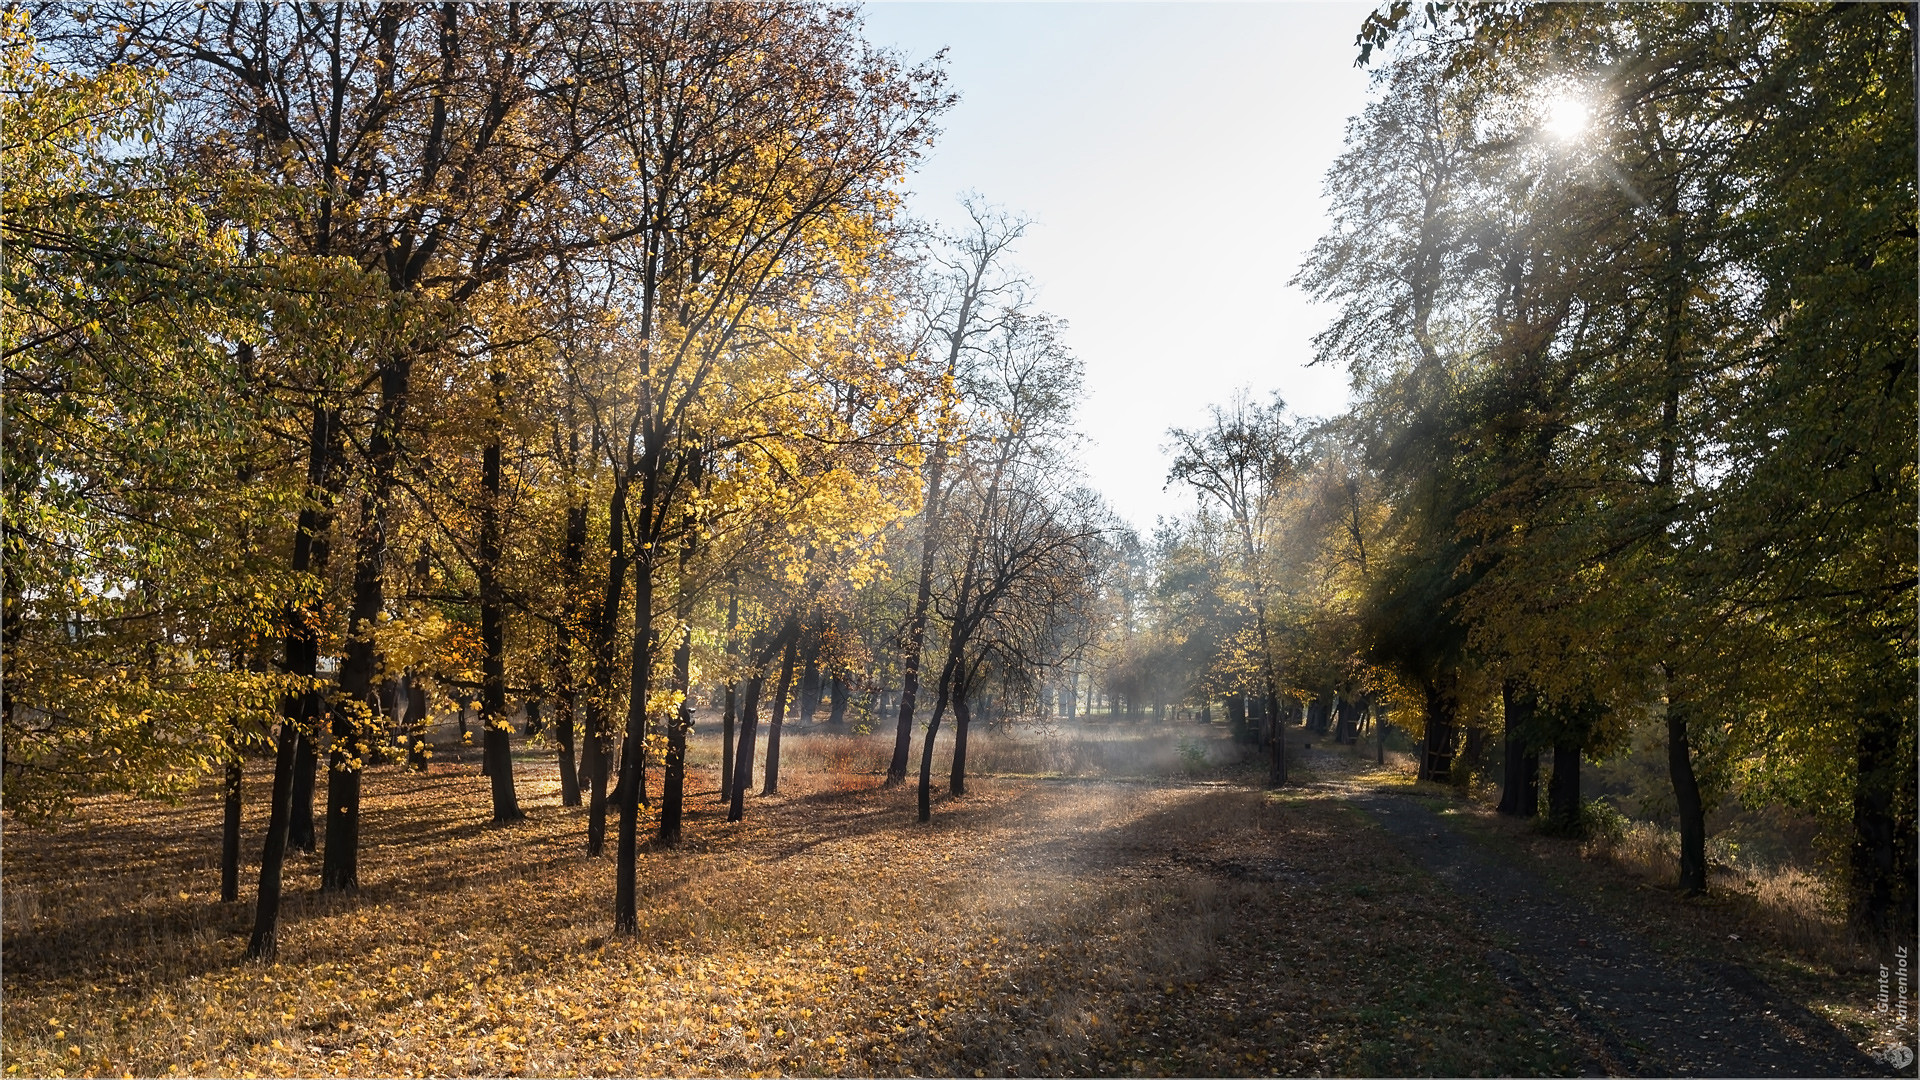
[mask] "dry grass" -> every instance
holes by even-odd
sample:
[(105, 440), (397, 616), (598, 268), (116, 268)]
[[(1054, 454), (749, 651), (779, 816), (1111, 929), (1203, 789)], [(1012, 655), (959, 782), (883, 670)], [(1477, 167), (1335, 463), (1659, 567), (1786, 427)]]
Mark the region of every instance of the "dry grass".
[[(872, 739), (804, 736), (787, 741), (781, 795), (751, 800), (748, 822), (726, 826), (714, 799), (712, 726), (704, 726), (696, 749), (687, 843), (640, 856), (642, 931), (632, 939), (610, 935), (611, 861), (582, 858), (583, 814), (558, 807), (554, 769), (536, 753), (519, 765), (528, 822), (508, 829), (486, 826), (486, 788), (471, 765), (443, 760), (425, 777), (379, 767), (368, 776), (361, 891), (350, 899), (319, 897), (315, 859), (291, 864), (280, 962), (270, 968), (238, 961), (251, 908), (215, 903), (218, 810), (211, 793), (173, 807), (102, 798), (61, 830), (7, 829), (3, 1052), (9, 1073), (116, 1075), (664, 1074), (1533, 1073), (1565, 1070), (1559, 1030), (1502, 990), (1451, 897), (1409, 866), (1359, 813), (1313, 792), (1277, 799), (1232, 783), (978, 779), (966, 800), (940, 800), (932, 826), (913, 823), (910, 793), (875, 789)], [(1082, 733), (1111, 768), (1150, 769), (1185, 733)], [(1033, 745), (1018, 733), (993, 749), (1010, 762)], [(248, 808), (265, 796), (265, 770), (249, 770)]]

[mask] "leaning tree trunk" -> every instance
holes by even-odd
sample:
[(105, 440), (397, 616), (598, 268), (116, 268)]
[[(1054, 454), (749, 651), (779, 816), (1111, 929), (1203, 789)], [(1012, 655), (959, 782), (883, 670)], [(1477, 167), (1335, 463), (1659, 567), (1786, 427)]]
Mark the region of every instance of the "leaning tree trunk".
[(742, 821), (744, 814), (744, 792), (751, 785), (752, 769), (758, 725), (759, 700), (764, 682), (764, 675), (756, 673), (747, 679), (741, 706), (739, 739), (735, 757), (727, 821), (732, 822)]
[(919, 684), (920, 668), (932, 591), (932, 571), (939, 540), (938, 526), (944, 469), (948, 451), (943, 438), (936, 438), (933, 452), (929, 455), (926, 494), (922, 512), (923, 532), (915, 602), (902, 649), (902, 688), (893, 753), (883, 786), (894, 787), (904, 782), (908, 766), (912, 728)]
[(412, 358), (404, 358), (380, 367), (380, 397), (367, 447), (370, 481), (361, 501), (361, 518), (357, 534), (348, 637), (338, 677), (338, 692), (347, 707), (336, 709), (332, 717), (328, 791), (321, 887), (325, 891), (357, 890), (362, 776), (362, 763), (366, 756), (364, 721), (357, 704), (366, 701), (379, 665), (374, 640), (362, 628), (371, 627), (384, 608), (385, 565), (389, 547), (387, 515), (398, 464), (399, 438), (405, 422)]
[(931, 768), (938, 728), (950, 701), (955, 660), (950, 654), (939, 681), (935, 710), (923, 739), (917, 796), (918, 804), (918, 820), (922, 823), (930, 822), (931, 806)]
[[(268, 826), (257, 890), (256, 919), (245, 956), (270, 961), (277, 952), (277, 931), (285, 855), (291, 836), (299, 748), (306, 740), (302, 729), (317, 729), (324, 716), (324, 696), (314, 688), (283, 698)], [(290, 568), (295, 575), (311, 573), (323, 577), (329, 561), (332, 504), (341, 484), (341, 436), (338, 412), (314, 408), (309, 446), (308, 491), (317, 497), (299, 511)], [(287, 607), (283, 639), (287, 674), (311, 680), (318, 674), (319, 628), (312, 622), (318, 613), (296, 603)]]
[(779, 680), (770, 718), (763, 795), (776, 794), (778, 787), (781, 738), (788, 696), (792, 687), (799, 627), (797, 615), (789, 615), (789, 627)]
[(1687, 713), (1684, 705), (1670, 696), (1667, 711), (1668, 763), (1680, 828), (1679, 889), (1684, 894), (1695, 895), (1705, 893), (1708, 887), (1705, 848), (1704, 805), (1692, 763), (1687, 726)]

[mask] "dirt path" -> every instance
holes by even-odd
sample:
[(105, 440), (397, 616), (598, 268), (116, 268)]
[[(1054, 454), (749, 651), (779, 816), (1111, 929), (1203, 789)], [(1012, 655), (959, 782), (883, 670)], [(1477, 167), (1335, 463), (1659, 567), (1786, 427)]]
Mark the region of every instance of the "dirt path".
[(1798, 1004), (1785, 1000), (1739, 965), (1706, 963), (1662, 954), (1642, 936), (1562, 891), (1534, 871), (1498, 859), (1452, 828), (1419, 799), (1402, 793), (1355, 787), (1348, 796), (1382, 825), (1411, 859), (1452, 888), (1485, 932), (1506, 947), (1490, 951), (1485, 959), (1521, 997), (1537, 997), (1569, 1018), (1583, 1037), (1583, 1072), (1625, 1075), (1779, 1076), (1886, 1075), (1885, 1067), (1861, 1054), (1842, 1033)]

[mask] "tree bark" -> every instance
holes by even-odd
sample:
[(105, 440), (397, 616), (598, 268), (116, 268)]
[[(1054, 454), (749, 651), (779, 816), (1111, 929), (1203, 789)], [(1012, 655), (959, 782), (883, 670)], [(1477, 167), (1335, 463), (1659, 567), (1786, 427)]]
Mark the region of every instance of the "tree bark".
[(835, 669), (829, 677), (828, 686), (830, 693), (829, 724), (839, 725), (844, 723), (847, 708), (848, 688), (846, 675), (843, 670)]
[(361, 501), (361, 519), (357, 533), (348, 638), (338, 678), (338, 691), (343, 703), (332, 715), (322, 887), (323, 891), (357, 890), (362, 764), (366, 754), (364, 722), (359, 709), (372, 687), (379, 659), (369, 630), (384, 609), (385, 567), (389, 544), (386, 518), (398, 463), (398, 440), (405, 423), (412, 360), (408, 356), (385, 363), (379, 371), (380, 397), (367, 447), (369, 482)]
[(236, 739), (229, 748), (233, 756), (226, 766), (223, 787), (224, 791), (221, 868), (221, 901), (230, 903), (237, 901), (241, 844), (243, 766)]
[(580, 605), (577, 599), (583, 589), (581, 572), (587, 536), (587, 509), (584, 505), (568, 506), (562, 553), (563, 576), (568, 585), (569, 600), (556, 631), (552, 668), (555, 705), (554, 728), (557, 743), (563, 807), (579, 807), (582, 801), (575, 754), (575, 727), (578, 704), (578, 693), (573, 674), (575, 638), (579, 621)]
[(315, 714), (312, 730), (297, 732), (291, 795), (289, 826), (289, 844), (293, 849), (310, 854), (317, 850), (317, 836), (314, 822), (313, 797), (316, 785), (318, 757), (315, 744), (320, 724), (324, 721), (324, 714)]
[(603, 854), (606, 823), (608, 764), (611, 755), (606, 730), (606, 703), (613, 691), (615, 630), (618, 623), (629, 562), (626, 544), (626, 508), (629, 487), (623, 474), (616, 474), (610, 502), (608, 532), (609, 563), (602, 599), (595, 614), (590, 655), (589, 693), (585, 716), (586, 740), (583, 760), (589, 783), (587, 855), (595, 858)]
[(1850, 925), (1870, 938), (1908, 943), (1913, 937), (1914, 921), (1915, 839), (1913, 829), (1913, 761), (1900, 752), (1901, 721), (1890, 711), (1873, 710), (1859, 717), (1855, 741), (1855, 770), (1847, 898)]
[(792, 687), (799, 630), (798, 616), (790, 613), (780, 676), (770, 718), (763, 795), (771, 795), (777, 793), (780, 761), (780, 745), (788, 695)]
[(1554, 743), (1553, 771), (1549, 786), (1549, 800), (1548, 823), (1553, 830), (1568, 835), (1576, 834), (1580, 828), (1580, 764), (1582, 751), (1580, 743), (1563, 737)]
[(931, 802), (931, 767), (938, 728), (950, 703), (955, 672), (957, 664), (955, 655), (950, 653), (944, 666), (938, 684), (936, 707), (923, 740), (917, 792), (918, 810), (918, 820), (922, 823), (930, 822)]
[(662, 846), (676, 846), (680, 839), (684, 804), (687, 740), (693, 721), (690, 670), (693, 594), (688, 584), (688, 573), (695, 550), (697, 531), (691, 524), (681, 548), (675, 610), (677, 638), (673, 657), (675, 688), (680, 694), (681, 701), (670, 724), (664, 767), (660, 826), (656, 837)]
[(908, 765), (913, 721), (919, 684), (919, 674), (932, 591), (932, 572), (939, 541), (939, 512), (947, 450), (943, 436), (938, 438), (928, 460), (926, 496), (922, 509), (923, 533), (915, 602), (902, 651), (902, 687), (893, 753), (883, 786), (894, 787), (904, 782)]
[(732, 822), (742, 821), (744, 814), (744, 792), (750, 786), (758, 723), (759, 701), (765, 676), (757, 673), (747, 679), (741, 707), (739, 738), (731, 785), (730, 800), (727, 821)]
[[(483, 748), (491, 790), (493, 823), (504, 824), (525, 819), (518, 803), (513, 775), (510, 740), (511, 730), (507, 715), (504, 644), (505, 598), (497, 577), (502, 542), (498, 506), (502, 482), (502, 445), (497, 437), (483, 449), (480, 531), (476, 564), (479, 591), (483, 658), (482, 714)], [(503, 405), (504, 378), (497, 368), (492, 377), (496, 401)]]
[(1509, 679), (1503, 684), (1504, 748), (1502, 795), (1497, 810), (1500, 814), (1530, 818), (1537, 813), (1539, 754), (1531, 742), (1536, 702), (1534, 695), (1518, 684), (1517, 680)]
[[(730, 670), (724, 689), (723, 716), (723, 742), (719, 770), (719, 797), (722, 802), (730, 802), (732, 793), (734, 772), (737, 679)], [(737, 623), (738, 613), (738, 585), (737, 574), (729, 574), (729, 594), (725, 650), (730, 662), (738, 656)]]
[(428, 714), (428, 699), (426, 689), (417, 676), (409, 672), (404, 681), (406, 702), (403, 723), (408, 743), (407, 768), (425, 773), (428, 765), (426, 733)]
[(1683, 894), (1696, 895), (1705, 893), (1708, 885), (1705, 849), (1705, 831), (1703, 802), (1692, 764), (1685, 707), (1670, 696), (1666, 716), (1669, 767), (1680, 828), (1679, 889)]
[[(653, 568), (644, 556), (636, 567), (634, 628), (627, 723), (620, 759), (616, 802), (620, 813), (616, 853), (616, 886), (614, 932), (628, 934), (637, 931), (637, 853), (639, 812), (644, 796), (644, 772), (646, 767), (647, 703), (652, 653)], [(649, 505), (649, 500), (643, 499), (642, 506)]]
[[(291, 834), (298, 752), (304, 740), (302, 728), (317, 729), (324, 716), (324, 695), (311, 689), (283, 699), (268, 826), (257, 891), (255, 924), (245, 955), (251, 959), (271, 960), (277, 952), (277, 930), (285, 854)], [(309, 445), (308, 492), (311, 501), (299, 511), (290, 566), (292, 573), (323, 575), (329, 561), (333, 502), (340, 488), (342, 435), (338, 410), (312, 409)], [(295, 601), (285, 611), (284, 647), (287, 673), (312, 680), (317, 674), (319, 639), (315, 605)]]
[(1453, 753), (1455, 704), (1446, 679), (1435, 677), (1427, 680), (1424, 686), (1426, 701), (1426, 730), (1419, 779), (1443, 783), (1450, 781)]
[(956, 798), (966, 795), (965, 781), (970, 714), (966, 699), (966, 692), (954, 695), (953, 708), (955, 720), (955, 739), (950, 774), (950, 794)]

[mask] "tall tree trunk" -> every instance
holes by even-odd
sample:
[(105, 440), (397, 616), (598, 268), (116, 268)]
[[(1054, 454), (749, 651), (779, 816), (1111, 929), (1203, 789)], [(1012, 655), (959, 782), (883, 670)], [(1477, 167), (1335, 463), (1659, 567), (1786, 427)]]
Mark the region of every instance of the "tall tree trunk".
[(1426, 730), (1419, 779), (1442, 783), (1450, 782), (1455, 734), (1454, 720), (1456, 704), (1452, 692), (1452, 680), (1444, 675), (1438, 675), (1427, 680), (1424, 685), (1426, 704)]
[(554, 729), (558, 749), (562, 807), (579, 807), (582, 801), (575, 754), (575, 727), (578, 704), (578, 694), (573, 672), (575, 637), (580, 621), (581, 605), (577, 599), (583, 590), (582, 570), (587, 533), (587, 509), (584, 505), (568, 506), (562, 553), (562, 570), (569, 594), (565, 610), (556, 631), (552, 668), (555, 705)]
[(955, 656), (950, 653), (944, 666), (938, 684), (935, 712), (929, 723), (923, 742), (917, 791), (918, 809), (918, 820), (922, 823), (930, 822), (931, 806), (931, 768), (939, 725), (950, 702), (956, 664)]
[[(502, 484), (502, 446), (497, 436), (483, 450), (480, 531), (476, 565), (479, 590), (483, 660), (482, 712), (483, 754), (487, 762), (492, 801), (492, 821), (497, 824), (524, 820), (514, 783), (510, 742), (511, 730), (507, 715), (504, 644), (505, 597), (497, 579), (502, 540), (498, 505)], [(492, 377), (496, 404), (504, 405), (504, 375), (496, 369)]]
[(731, 785), (728, 822), (742, 821), (744, 810), (744, 792), (751, 785), (752, 771), (758, 723), (759, 701), (765, 679), (764, 675), (756, 671), (747, 681), (741, 706), (739, 738)]
[[(738, 682), (731, 670), (724, 688), (723, 715), (723, 743), (719, 770), (720, 776), (719, 797), (722, 802), (731, 802), (735, 769), (736, 709), (736, 695)], [(737, 625), (738, 607), (738, 573), (729, 574), (729, 593), (725, 648), (730, 664), (737, 659), (738, 651)]]
[(238, 900), (241, 843), (243, 766), (237, 738), (231, 740), (229, 749), (232, 756), (226, 766), (223, 787), (224, 798), (223, 813), (221, 867), (221, 901), (230, 903)]
[(1914, 929), (1915, 857), (1913, 767), (1911, 753), (1900, 753), (1902, 722), (1895, 712), (1871, 709), (1859, 717), (1855, 741), (1855, 779), (1852, 810), (1852, 838), (1849, 851), (1848, 912), (1852, 927), (1873, 939), (1893, 939), (1904, 947), (1911, 943)]
[(811, 632), (805, 635), (800, 653), (800, 678), (796, 706), (797, 719), (802, 723), (812, 723), (823, 695), (822, 673), (818, 662), (825, 634), (826, 622), (824, 612), (816, 612)]
[(1580, 778), (1581, 744), (1578, 740), (1563, 736), (1557, 739), (1553, 747), (1553, 771), (1549, 786), (1548, 824), (1552, 830), (1571, 835), (1577, 833), (1580, 828)]
[(829, 677), (828, 684), (830, 693), (829, 724), (838, 725), (844, 724), (848, 702), (848, 685), (845, 670), (835, 669)]
[(1705, 847), (1704, 805), (1693, 768), (1687, 728), (1686, 706), (1673, 698), (1670, 687), (1666, 718), (1669, 768), (1680, 829), (1679, 888), (1684, 894), (1695, 895), (1704, 893), (1708, 886)]
[(404, 679), (406, 702), (403, 723), (408, 743), (408, 768), (417, 771), (426, 772), (428, 764), (426, 732), (428, 716), (428, 699), (425, 686), (416, 675), (409, 673)]
[(1503, 682), (1504, 748), (1502, 795), (1497, 809), (1500, 814), (1530, 818), (1537, 813), (1539, 755), (1532, 741), (1537, 698), (1514, 678)]
[[(615, 933), (634, 933), (637, 929), (637, 852), (639, 811), (642, 803), (646, 762), (647, 712), (646, 708), (654, 643), (652, 639), (653, 571), (650, 548), (636, 566), (634, 632), (627, 724), (619, 764), (619, 776), (616, 801), (620, 815), (616, 855), (616, 887), (614, 927)], [(643, 500), (642, 507), (650, 505), (650, 500)]]
[(798, 614), (789, 614), (789, 628), (785, 634), (787, 642), (784, 650), (780, 676), (770, 718), (763, 796), (777, 793), (780, 761), (780, 745), (788, 695), (792, 685), (799, 634)]
[[(276, 955), (278, 922), (285, 856), (292, 825), (297, 758), (303, 729), (317, 729), (324, 716), (324, 696), (315, 688), (283, 698), (268, 825), (257, 890), (255, 923), (245, 954), (249, 959), (271, 960)], [(329, 561), (333, 501), (339, 491), (342, 436), (338, 410), (312, 409), (307, 487), (310, 502), (299, 511), (290, 568), (295, 575), (311, 573), (322, 577)], [(287, 674), (311, 680), (316, 677), (319, 651), (319, 629), (315, 624), (317, 603), (294, 601), (284, 613), (284, 648)]]
[(588, 857), (603, 855), (606, 824), (608, 765), (610, 755), (606, 725), (606, 704), (613, 692), (615, 629), (618, 623), (629, 562), (626, 541), (626, 508), (629, 486), (623, 474), (615, 477), (615, 487), (610, 499), (608, 533), (609, 563), (603, 594), (594, 619), (590, 659), (590, 684), (585, 718), (586, 738), (583, 763), (588, 775), (589, 790)]
[(367, 755), (365, 721), (360, 708), (372, 687), (379, 662), (370, 629), (384, 609), (385, 568), (389, 545), (386, 519), (398, 463), (399, 438), (405, 422), (412, 360), (408, 357), (383, 366), (379, 374), (381, 396), (368, 443), (369, 485), (361, 500), (361, 520), (357, 531), (349, 632), (338, 679), (339, 694), (346, 705), (332, 714), (328, 792), (321, 888), (328, 891), (357, 890), (362, 763)]
[(296, 743), (290, 799), (289, 844), (293, 849), (311, 854), (317, 850), (317, 837), (314, 823), (313, 798), (316, 785), (318, 757), (315, 744), (325, 716), (317, 713), (310, 730), (296, 732)]
[(681, 694), (681, 701), (670, 724), (663, 775), (662, 806), (658, 840), (663, 846), (675, 846), (680, 840), (684, 800), (687, 736), (692, 726), (693, 708), (690, 679), (690, 670), (693, 594), (688, 582), (690, 563), (696, 552), (697, 529), (691, 521), (681, 548), (675, 607), (676, 625), (676, 643), (673, 657), (674, 687)]
[(919, 684), (919, 674), (932, 591), (932, 572), (939, 541), (939, 516), (947, 449), (943, 435), (937, 439), (928, 460), (926, 495), (922, 510), (923, 532), (915, 601), (902, 650), (902, 687), (893, 753), (883, 786), (894, 787), (904, 782), (908, 766), (912, 728)]
[(955, 740), (950, 771), (950, 795), (957, 797), (965, 796), (966, 790), (965, 782), (970, 714), (965, 690), (953, 696), (953, 703)]

